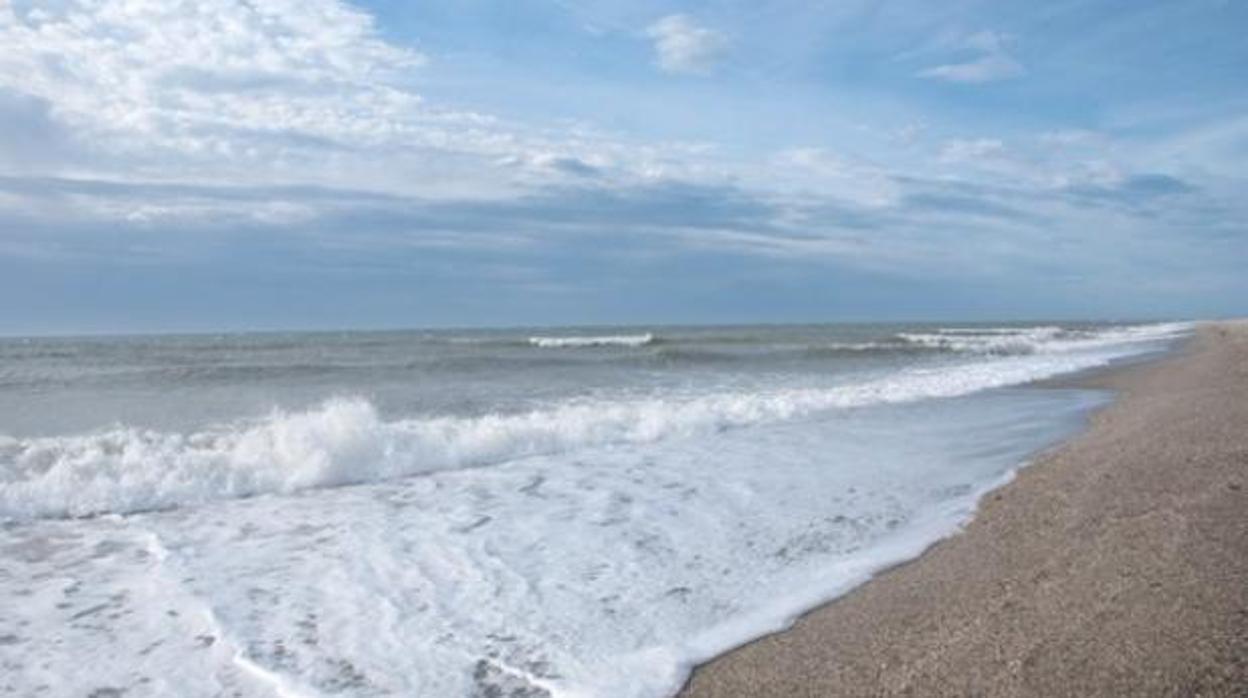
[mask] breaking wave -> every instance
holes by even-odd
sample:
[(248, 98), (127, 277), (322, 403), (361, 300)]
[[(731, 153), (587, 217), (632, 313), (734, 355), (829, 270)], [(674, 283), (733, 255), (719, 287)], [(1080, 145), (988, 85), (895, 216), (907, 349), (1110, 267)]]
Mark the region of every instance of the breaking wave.
[(649, 333), (634, 335), (588, 336), (561, 336), (557, 337), (537, 336), (529, 338), (530, 345), (542, 348), (581, 348), (611, 346), (636, 347), (648, 345), (655, 341), (654, 335)]
[(902, 333), (897, 335), (898, 339), (914, 347), (982, 355), (1017, 355), (1062, 353), (1081, 350), (1092, 350), (1150, 340), (1161, 340), (1175, 337), (1188, 331), (1191, 325), (1185, 323), (1168, 323), (1155, 325), (1120, 327), (1096, 330), (1048, 326), (1019, 328), (1003, 327), (942, 328), (926, 333)]
[[(990, 388), (1014, 385), (1099, 365), (1136, 349), (1005, 357), (959, 365), (908, 368), (884, 377), (833, 388), (784, 389), (767, 392), (724, 392), (693, 396), (566, 402), (526, 413), (386, 420), (364, 399), (333, 399), (308, 412), (277, 412), (260, 421), (224, 425), (190, 434), (121, 427), (86, 434), (22, 439), (0, 436), (0, 518), (21, 519), (121, 513), (182, 506), (222, 499), (377, 481), (441, 470), (495, 464), (538, 454), (555, 454), (595, 446), (642, 443), (701, 434), (801, 416), (826, 410), (958, 396)], [(1186, 325), (1148, 329), (1123, 330), (1118, 340), (1102, 339), (1101, 347), (1173, 336)]]

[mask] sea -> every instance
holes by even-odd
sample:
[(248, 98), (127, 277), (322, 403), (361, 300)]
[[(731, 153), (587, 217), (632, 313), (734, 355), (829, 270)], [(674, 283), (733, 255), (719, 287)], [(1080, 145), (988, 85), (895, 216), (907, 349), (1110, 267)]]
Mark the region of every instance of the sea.
[(1164, 353), (1192, 332), (1192, 325), (1048, 322), (324, 332), (0, 339), (0, 694), (20, 696), (411, 696), (659, 698), (677, 692), (695, 664), (771, 631), (958, 531), (973, 516), (978, 498), (1004, 483), (1039, 452), (1076, 432), (1109, 396), (1042, 380)]

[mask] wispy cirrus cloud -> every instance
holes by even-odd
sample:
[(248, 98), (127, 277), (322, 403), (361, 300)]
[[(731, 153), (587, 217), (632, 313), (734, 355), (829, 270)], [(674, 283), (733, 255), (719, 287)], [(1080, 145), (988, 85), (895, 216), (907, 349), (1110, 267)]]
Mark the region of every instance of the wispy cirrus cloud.
[(1026, 72), (1023, 66), (1010, 54), (1008, 47), (1013, 38), (1008, 35), (991, 31), (981, 31), (953, 42), (953, 47), (957, 52), (972, 54), (964, 59), (938, 65), (921, 70), (916, 74), (921, 77), (959, 83), (979, 84), (1017, 78)]

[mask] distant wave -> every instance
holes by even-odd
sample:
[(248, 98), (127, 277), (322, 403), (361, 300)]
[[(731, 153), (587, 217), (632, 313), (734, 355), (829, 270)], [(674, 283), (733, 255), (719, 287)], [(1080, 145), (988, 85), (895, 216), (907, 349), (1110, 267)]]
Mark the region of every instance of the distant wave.
[(1063, 335), (1063, 328), (1054, 326), (1021, 328), (942, 328), (929, 333), (900, 333), (897, 338), (914, 346), (932, 349), (983, 354), (1033, 354), (1046, 343)]
[[(996, 387), (1014, 385), (1095, 366), (1138, 350), (1121, 347), (1107, 351), (1005, 357), (937, 368), (910, 368), (878, 379), (839, 387), (715, 393), (694, 397), (663, 397), (569, 402), (526, 413), (384, 421), (370, 403), (361, 399), (335, 399), (307, 412), (275, 413), (258, 422), (225, 425), (193, 433), (172, 433), (121, 427), (88, 434), (22, 439), (0, 436), (0, 518), (21, 519), (132, 512), (194, 504), (214, 500), (376, 481), (440, 470), (494, 464), (525, 457), (613, 444), (633, 444), (696, 435), (791, 418), (825, 410), (957, 396)], [(1125, 329), (1099, 346), (1174, 337), (1181, 326), (1164, 326), (1160, 329)]]
[(1059, 353), (1124, 345), (1142, 341), (1167, 339), (1189, 331), (1190, 323), (1165, 323), (1152, 325), (1126, 326), (1094, 329), (1064, 328), (1059, 326), (942, 328), (926, 333), (899, 333), (896, 338), (916, 347), (955, 352), (986, 355), (1019, 355)]
[(634, 335), (582, 336), (535, 336), (528, 339), (531, 345), (543, 348), (581, 348), (611, 346), (638, 347), (650, 344), (655, 341), (655, 336), (650, 333)]
[(827, 356), (831, 357), (849, 355), (857, 355), (871, 353), (894, 353), (921, 350), (922, 348), (905, 341), (898, 339), (887, 341), (849, 342), (831, 342), (809, 345), (803, 349), (803, 353), (809, 356)]

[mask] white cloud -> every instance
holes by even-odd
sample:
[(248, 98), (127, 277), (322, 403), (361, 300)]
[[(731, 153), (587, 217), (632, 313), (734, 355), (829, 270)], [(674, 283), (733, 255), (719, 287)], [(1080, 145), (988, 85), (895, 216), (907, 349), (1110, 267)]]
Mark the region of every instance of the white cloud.
[(979, 55), (967, 59), (943, 64), (919, 71), (917, 75), (922, 77), (960, 83), (979, 84), (1015, 78), (1024, 74), (1026, 69), (1007, 51), (1011, 39), (1008, 35), (990, 31), (983, 31), (962, 38), (953, 42), (951, 47), (957, 50), (974, 52)]
[(10, 5), (0, 21), (0, 42), (7, 47), (0, 59), (0, 85), (49, 101), (56, 116), (74, 128), (105, 134), (134, 136), (193, 152), (223, 147), (210, 133), (223, 131), (284, 132), (326, 138), (380, 138), (395, 128), (394, 116), (419, 104), (417, 97), (378, 86), (425, 62), (420, 54), (388, 44), (376, 37), (371, 17), (330, 0), (311, 0), (301, 3), (222, 0), (189, 4), (124, 0), (95, 3), (78, 2), (21, 14)]
[(919, 76), (953, 82), (977, 84), (998, 81), (1016, 77), (1024, 73), (1023, 66), (1006, 54), (990, 54), (968, 62), (941, 65), (918, 72)]
[(936, 154), (936, 163), (943, 177), (990, 186), (1006, 181), (1016, 185), (1039, 189), (1044, 187), (1046, 181), (1058, 172), (1063, 172), (1069, 165), (1064, 159), (1054, 157), (1045, 151), (1027, 147), (1023, 144), (1015, 143), (1008, 145), (999, 138), (957, 138), (944, 141)]
[(951, 163), (978, 163), (990, 159), (1002, 158), (1005, 154), (1005, 145), (1000, 139), (980, 138), (978, 139), (954, 139), (946, 142), (941, 149), (940, 158), (942, 162)]
[(656, 54), (656, 63), (660, 69), (670, 73), (707, 74), (727, 46), (727, 38), (723, 33), (697, 24), (688, 16), (681, 14), (673, 14), (656, 21), (647, 28), (646, 35), (653, 40)]
[[(831, 153), (824, 149), (808, 147), (790, 149), (780, 152), (765, 170), (765, 179), (798, 190), (817, 191), (823, 197), (867, 208), (882, 208), (895, 204), (900, 198), (900, 188), (892, 175), (882, 168)], [(760, 188), (767, 187), (765, 181), (757, 183)]]
[[(677, 177), (697, 167), (681, 145), (628, 143), (616, 136), (564, 124), (541, 128), (431, 103), (413, 90), (416, 75), (431, 69), (425, 55), (381, 38), (370, 15), (339, 0), (203, 0), (187, 3), (158, 0), (70, 0), (33, 9), (0, 0), (0, 116), (7, 124), (0, 132), (0, 174), (82, 177), (115, 181), (315, 185), (436, 198), (488, 198), (511, 195), (545, 185), (600, 176), (627, 181), (658, 172)], [(702, 59), (704, 48), (672, 49), (691, 65)]]
[(1045, 132), (1038, 137), (1041, 143), (1056, 148), (1074, 148), (1098, 143), (1104, 139), (1098, 132), (1082, 129), (1059, 129)]
[[(1001, 231), (1009, 214), (997, 187), (1015, 187), (1013, 208), (1063, 212), (1049, 203), (1063, 188), (1120, 185), (1141, 168), (1077, 133), (1062, 133), (1036, 145), (1011, 132), (1008, 149), (999, 139), (973, 138), (932, 145), (946, 130), (890, 129), (882, 118), (875, 150), (856, 133), (837, 146), (788, 149), (768, 155), (726, 146), (632, 140), (577, 124), (555, 123), (541, 129), (470, 111), (445, 109), (415, 93), (413, 75), (438, 69), (423, 54), (381, 39), (370, 16), (337, 0), (202, 0), (188, 4), (159, 0), (68, 0), (28, 12), (0, 0), (0, 183), (9, 174), (9, 191), (0, 186), (0, 212), (14, 219), (91, 223), (129, 221), (132, 226), (163, 230), (192, 227), (175, 223), (282, 226), (305, 231), (318, 221), (337, 221), (335, 243), (356, 239), (381, 223), (360, 223), (372, 211), (405, 223), (393, 238), (419, 237), (426, 244), (484, 244), (514, 226), (509, 206), (477, 230), (463, 228), (466, 205), (434, 219), (413, 215), (410, 208), (453, 199), (484, 207), (497, 200), (565, 206), (592, 221), (585, 230), (609, 229), (633, 191), (654, 192), (652, 201), (637, 201), (634, 208), (658, 211), (644, 230), (681, 228), (663, 216), (678, 210), (692, 221), (701, 215), (754, 241), (808, 252), (813, 240), (839, 254), (895, 254), (889, 250), (860, 252), (859, 241), (886, 230), (922, 240), (934, 214)], [(707, 73), (726, 47), (727, 37), (682, 15), (670, 15), (649, 26), (660, 69), (676, 72)], [(928, 77), (975, 82), (1023, 70), (1008, 54), (1009, 37), (985, 31), (940, 45)], [(571, 226), (562, 210), (530, 221), (534, 235)], [(1208, 147), (1242, 142), (1242, 121), (1207, 136)], [(705, 187), (686, 207), (659, 196), (691, 184)], [(765, 211), (718, 213), (720, 202), (740, 197)], [(706, 245), (718, 242), (709, 224), (683, 226)], [(914, 193), (917, 178), (948, 187), (922, 198)], [(1071, 216), (1131, 216), (1083, 205)], [(0, 242), (7, 250), (21, 247), (11, 238)], [(595, 196), (620, 205), (604, 210)], [(917, 258), (938, 257), (924, 246)], [(541, 199), (552, 191), (568, 198)], [(1162, 164), (1142, 171), (1170, 171)]]

